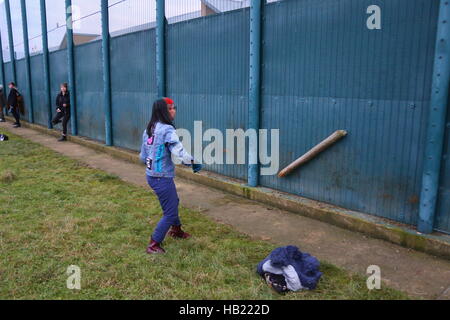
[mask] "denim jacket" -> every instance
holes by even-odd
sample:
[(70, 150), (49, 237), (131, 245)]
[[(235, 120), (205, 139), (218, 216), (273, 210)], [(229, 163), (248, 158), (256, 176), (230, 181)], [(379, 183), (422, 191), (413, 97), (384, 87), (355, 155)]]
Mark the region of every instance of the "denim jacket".
[(147, 165), (146, 173), (148, 176), (159, 177), (166, 177), (173, 178), (174, 176), (175, 167), (172, 159), (172, 155), (186, 165), (190, 165), (193, 158), (183, 147), (181, 143), (174, 127), (169, 125), (158, 122), (155, 127), (153, 137), (149, 137), (146, 130), (144, 131), (140, 155), (140, 161)]

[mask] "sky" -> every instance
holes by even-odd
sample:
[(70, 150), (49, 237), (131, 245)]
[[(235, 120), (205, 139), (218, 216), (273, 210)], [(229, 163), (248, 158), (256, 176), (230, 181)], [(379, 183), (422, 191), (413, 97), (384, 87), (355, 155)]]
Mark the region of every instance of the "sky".
[[(109, 0), (110, 32), (148, 23), (156, 20), (156, 0)], [(74, 33), (101, 34), (101, 21), (100, 10), (100, 0), (72, 0), (74, 20), (93, 14), (93, 16), (84, 18), (74, 24)], [(58, 47), (65, 34), (65, 0), (46, 0), (47, 23), (49, 47)], [(29, 49), (31, 53), (42, 51), (42, 45), (40, 11), (40, 0), (26, 0), (28, 27)], [(23, 33), (20, 0), (10, 0), (11, 14), (14, 43), (17, 59), (24, 57)], [(201, 10), (201, 0), (166, 0), (166, 17), (168, 18)], [(4, 61), (10, 61), (7, 27), (4, 0), (0, 0), (0, 32), (2, 44)]]

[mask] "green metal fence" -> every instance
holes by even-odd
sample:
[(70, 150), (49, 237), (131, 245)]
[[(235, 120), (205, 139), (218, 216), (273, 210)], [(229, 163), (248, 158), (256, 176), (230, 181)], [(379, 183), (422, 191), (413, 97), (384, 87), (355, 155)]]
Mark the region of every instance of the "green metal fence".
[[(28, 38), (23, 40), (23, 8), (18, 0), (10, 3), (11, 29), (4, 7), (0, 7), (0, 32), (2, 44), (4, 78), (7, 83), (15, 77), (20, 89), (33, 109), (26, 119), (51, 127), (49, 120), (54, 112), (54, 101), (61, 82), (69, 82), (71, 91), (75, 93), (70, 132), (120, 147), (139, 150), (142, 133), (150, 117), (152, 102), (163, 94), (172, 97), (178, 106), (176, 125), (194, 133), (194, 121), (201, 121), (204, 129), (280, 129), (280, 170), (337, 129), (348, 130), (348, 136), (332, 148), (286, 178), (259, 175), (260, 165), (250, 165), (248, 159), (255, 156), (256, 146), (246, 146), (246, 164), (235, 165), (219, 164), (206, 165), (207, 170), (247, 181), (250, 186), (260, 185), (416, 226), (423, 232), (439, 231), (450, 232), (449, 140), (448, 99), (450, 54), (449, 50), (450, 34), (446, 26), (450, 13), (448, 1), (432, 0), (291, 0), (267, 1), (159, 0), (151, 1), (137, 0), (83, 1), (31, 0), (26, 2)], [(46, 31), (30, 10), (46, 5)], [(31, 82), (27, 74), (27, 59), (30, 59)], [(45, 64), (45, 51), (50, 51), (47, 71)], [(11, 62), (11, 42), (17, 54)], [(379, 14), (380, 25), (376, 26), (372, 18)], [(31, 57), (23, 50), (27, 39)], [(67, 28), (70, 21), (74, 22), (73, 29)], [(45, 85), (48, 73), (50, 86)]]

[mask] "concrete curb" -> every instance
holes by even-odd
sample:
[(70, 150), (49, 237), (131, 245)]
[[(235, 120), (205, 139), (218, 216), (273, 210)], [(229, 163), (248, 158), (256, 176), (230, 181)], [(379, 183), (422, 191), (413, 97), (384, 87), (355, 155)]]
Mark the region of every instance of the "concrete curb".
[[(195, 174), (190, 170), (178, 165), (176, 175), (182, 178), (265, 204), (338, 226), (352, 231), (356, 231), (373, 237), (450, 260), (450, 237), (438, 234), (427, 235), (421, 234), (409, 228), (392, 224), (374, 216), (354, 211), (344, 209), (339, 207), (262, 187), (252, 188), (247, 186), (240, 181), (209, 172), (203, 172), (199, 174)], [(116, 147), (110, 147), (93, 140), (77, 136), (69, 136), (67, 140), (133, 163), (140, 163), (137, 152)], [(61, 136), (59, 131), (48, 129), (42, 126), (23, 121), (23, 126), (56, 137)], [(7, 116), (8, 121), (13, 119)]]

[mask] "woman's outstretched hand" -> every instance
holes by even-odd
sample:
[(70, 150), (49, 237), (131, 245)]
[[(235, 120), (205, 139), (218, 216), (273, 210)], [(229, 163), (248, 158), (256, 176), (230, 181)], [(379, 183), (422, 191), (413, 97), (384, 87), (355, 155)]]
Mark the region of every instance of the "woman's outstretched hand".
[(193, 172), (195, 173), (199, 172), (202, 168), (202, 165), (201, 164), (197, 164), (193, 163), (192, 166)]

